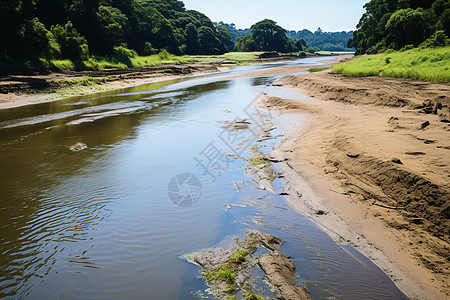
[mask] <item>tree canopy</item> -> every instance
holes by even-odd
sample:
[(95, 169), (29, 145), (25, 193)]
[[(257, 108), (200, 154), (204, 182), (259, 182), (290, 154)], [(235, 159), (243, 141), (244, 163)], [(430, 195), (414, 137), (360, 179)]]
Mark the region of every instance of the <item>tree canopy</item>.
[(218, 54), (226, 52), (232, 48), (232, 42), (227, 30), (222, 25), (213, 23), (206, 15), (194, 10), (186, 10), (182, 1), (176, 0), (18, 0), (2, 0), (0, 4), (0, 26), (3, 36), (0, 45), (0, 56), (15, 59), (28, 59), (35, 57), (81, 59), (89, 54), (110, 55), (115, 53), (117, 47), (121, 47), (131, 49), (142, 55), (150, 54), (164, 49), (175, 54)]
[(303, 39), (309, 47), (311, 47), (317, 50), (332, 51), (355, 51), (351, 47), (347, 47), (348, 41), (353, 35), (353, 31), (331, 32), (324, 32), (320, 27), (314, 32), (309, 31), (311, 30), (304, 29), (300, 31), (288, 31), (287, 34), (292, 40), (296, 40)]
[[(285, 29), (278, 25), (274, 20), (265, 19), (259, 22), (258, 22), (251, 26), (252, 33), (239, 37), (236, 40), (235, 50), (240, 51), (271, 51), (286, 52), (301, 51), (303, 50), (302, 43), (295, 43), (287, 37)], [(301, 45), (302, 48), (298, 49)]]
[(440, 32), (448, 36), (450, 29), (450, 0), (372, 0), (363, 6), (366, 11), (361, 18), (354, 33), (353, 38), (348, 45), (355, 47), (360, 54), (369, 53), (375, 53), (389, 49), (399, 50), (405, 46), (410, 45), (417, 47), (433, 34)]

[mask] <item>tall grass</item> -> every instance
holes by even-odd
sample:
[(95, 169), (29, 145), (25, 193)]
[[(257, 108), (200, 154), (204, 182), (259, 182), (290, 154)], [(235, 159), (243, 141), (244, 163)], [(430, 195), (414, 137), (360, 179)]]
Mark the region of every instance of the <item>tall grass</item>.
[(450, 82), (450, 46), (437, 48), (427, 48), (423, 49), (417, 48), (405, 51), (386, 51), (385, 53), (365, 56), (348, 62), (332, 66), (333, 71), (349, 76), (376, 76), (380, 75), (388, 77), (417, 79), (419, 80), (441, 82)]

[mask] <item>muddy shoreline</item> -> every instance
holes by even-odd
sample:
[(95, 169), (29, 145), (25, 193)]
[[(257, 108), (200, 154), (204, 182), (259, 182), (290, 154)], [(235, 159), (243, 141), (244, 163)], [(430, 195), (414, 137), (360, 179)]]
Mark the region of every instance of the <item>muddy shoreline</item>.
[(339, 243), (352, 245), (386, 272), (408, 296), (414, 299), (446, 299), (450, 294), (449, 280), (450, 276), (449, 247), (450, 163), (448, 154), (450, 137), (448, 114), (450, 85), (443, 83), (430, 83), (388, 78), (349, 78), (326, 71), (318, 73), (285, 77), (274, 84), (298, 89), (320, 101), (262, 97), (258, 104), (276, 113), (293, 114), (286, 126), (285, 137), (280, 146), (271, 155), (277, 159), (287, 161), (282, 164), (288, 190), (288, 199), (292, 207), (308, 216)]

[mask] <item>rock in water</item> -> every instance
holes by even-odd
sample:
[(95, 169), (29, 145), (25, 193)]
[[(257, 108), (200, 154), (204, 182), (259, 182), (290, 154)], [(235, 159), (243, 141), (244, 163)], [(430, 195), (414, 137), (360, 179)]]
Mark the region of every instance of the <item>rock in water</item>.
[(83, 150), (87, 148), (87, 145), (86, 144), (82, 142), (79, 142), (73, 145), (69, 146), (69, 150), (74, 152)]

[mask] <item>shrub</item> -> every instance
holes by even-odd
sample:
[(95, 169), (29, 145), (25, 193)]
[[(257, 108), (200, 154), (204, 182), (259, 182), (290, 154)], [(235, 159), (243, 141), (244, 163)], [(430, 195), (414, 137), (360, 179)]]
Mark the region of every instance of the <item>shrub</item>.
[(422, 48), (429, 48), (440, 47), (450, 45), (450, 39), (445, 35), (444, 31), (440, 30), (442, 31), (437, 31), (431, 36), (422, 43), (421, 43), (419, 47)]
[(126, 64), (128, 66), (132, 66), (131, 59), (132, 58), (137, 56), (137, 54), (134, 50), (126, 48), (127, 47), (121, 46), (116, 46), (118, 47), (114, 47), (114, 52), (113, 59), (116, 61)]
[(162, 50), (162, 51), (158, 53), (158, 55), (161, 59), (162, 60), (166, 59), (166, 60), (170, 58), (170, 53), (165, 49)]

